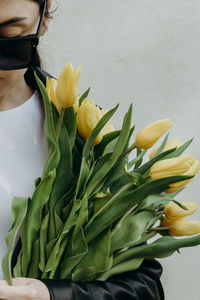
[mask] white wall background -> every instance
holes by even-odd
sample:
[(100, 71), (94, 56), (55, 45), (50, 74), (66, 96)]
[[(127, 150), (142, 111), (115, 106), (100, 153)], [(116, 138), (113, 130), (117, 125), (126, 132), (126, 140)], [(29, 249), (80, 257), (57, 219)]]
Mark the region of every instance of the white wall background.
[[(51, 22), (47, 36), (42, 39), (41, 52), (45, 58), (46, 69), (56, 76), (67, 61), (71, 61), (75, 67), (82, 64), (81, 93), (91, 85), (92, 89), (90, 95), (99, 105), (110, 109), (119, 101), (121, 105), (113, 121), (115, 127), (119, 127), (119, 121), (127, 110), (130, 102), (134, 102), (134, 120), (137, 130), (155, 120), (165, 117), (170, 117), (173, 121), (174, 127), (170, 130), (171, 139), (178, 138), (186, 141), (194, 135), (195, 139), (190, 148), (191, 153), (200, 159), (200, 0), (195, 0), (108, 0), (60, 0), (58, 9)], [(164, 269), (162, 280), (167, 300), (196, 300), (200, 299), (200, 246), (192, 249), (181, 250), (181, 255), (177, 254), (170, 258), (161, 260)], [(200, 202), (199, 177), (176, 199)], [(198, 213), (191, 218), (200, 219), (200, 208)]]

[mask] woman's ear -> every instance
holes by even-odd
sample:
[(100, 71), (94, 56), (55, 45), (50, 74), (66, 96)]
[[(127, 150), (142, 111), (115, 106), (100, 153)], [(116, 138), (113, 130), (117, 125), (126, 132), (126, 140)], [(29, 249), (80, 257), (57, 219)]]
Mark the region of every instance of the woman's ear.
[(51, 7), (51, 0), (47, 0), (47, 9), (46, 7), (47, 13), (45, 13), (43, 24), (42, 31), (41, 29), (41, 34), (39, 35), (43, 36), (46, 32), (47, 31), (50, 17), (50, 12), (49, 14)]

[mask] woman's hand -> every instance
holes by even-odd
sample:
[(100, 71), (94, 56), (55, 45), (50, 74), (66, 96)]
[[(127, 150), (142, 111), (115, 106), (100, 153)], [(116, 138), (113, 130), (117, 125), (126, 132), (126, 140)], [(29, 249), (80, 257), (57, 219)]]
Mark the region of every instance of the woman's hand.
[(8, 285), (7, 281), (3, 280), (0, 280), (0, 299), (9, 300), (50, 300), (50, 297), (49, 292), (47, 288), (44, 283), (39, 280), (35, 279), (18, 277), (13, 279), (13, 286)]

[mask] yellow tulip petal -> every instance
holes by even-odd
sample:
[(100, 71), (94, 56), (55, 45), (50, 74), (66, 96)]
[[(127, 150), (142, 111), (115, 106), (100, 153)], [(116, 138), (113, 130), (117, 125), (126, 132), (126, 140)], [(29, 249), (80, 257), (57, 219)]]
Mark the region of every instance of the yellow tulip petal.
[[(172, 193), (178, 190), (183, 187), (187, 184), (191, 182), (194, 179), (193, 178), (185, 180), (175, 183), (168, 185), (171, 187), (164, 192), (168, 193)], [(190, 166), (188, 171), (182, 174), (184, 175), (188, 175), (195, 176), (199, 170), (200, 165), (199, 161), (194, 158), (195, 159), (192, 165)]]
[(142, 149), (147, 149), (153, 146), (158, 139), (171, 127), (172, 123), (170, 119), (166, 118), (165, 119), (159, 120), (148, 125), (138, 132), (135, 140), (136, 146)]
[(194, 162), (194, 160), (189, 153), (178, 157), (162, 160), (157, 162), (151, 167), (150, 171), (150, 175), (153, 180), (166, 177), (172, 176), (181, 175), (188, 171), (191, 165), (192, 161)]
[(79, 81), (81, 69), (81, 67), (80, 67), (75, 71), (71, 63), (67, 63), (61, 72), (58, 79), (57, 83), (56, 92), (56, 96), (58, 100), (58, 101), (63, 108), (71, 107), (76, 101), (78, 97), (79, 89)]
[(176, 203), (172, 202), (171, 202), (166, 205), (164, 210), (165, 216), (169, 219), (176, 219), (185, 217), (191, 215), (197, 211), (198, 205), (194, 202), (179, 202), (187, 208), (187, 210), (184, 209), (179, 206)]
[(73, 106), (75, 113), (77, 113), (79, 106), (79, 98), (77, 98), (77, 99), (73, 105)]
[(195, 221), (189, 220), (181, 219), (172, 223), (171, 222), (170, 229), (170, 234), (173, 236), (191, 236), (200, 233), (200, 221)]
[(57, 100), (55, 92), (57, 84), (57, 80), (53, 78), (48, 78), (47, 76), (46, 83), (46, 88), (50, 101), (52, 101), (56, 107), (59, 113), (61, 112), (61, 108)]
[[(81, 105), (78, 109), (77, 114), (77, 123), (78, 131), (81, 137), (85, 139), (88, 139), (94, 129), (101, 118), (102, 116), (100, 109), (96, 106), (92, 99), (84, 99)], [(102, 138), (102, 136), (101, 131), (97, 136), (94, 142), (95, 145), (101, 142)]]

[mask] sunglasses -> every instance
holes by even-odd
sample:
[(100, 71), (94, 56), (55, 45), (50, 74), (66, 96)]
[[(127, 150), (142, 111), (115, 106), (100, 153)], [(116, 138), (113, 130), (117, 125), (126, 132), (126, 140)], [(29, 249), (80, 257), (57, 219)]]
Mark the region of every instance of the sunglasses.
[(46, 7), (46, 0), (45, 0), (41, 7), (41, 16), (36, 34), (31, 34), (29, 35), (10, 38), (0, 38), (0, 70), (14, 70), (27, 68), (34, 67), (36, 59), (36, 54), (37, 46), (39, 42), (40, 33), (42, 28), (44, 18)]

